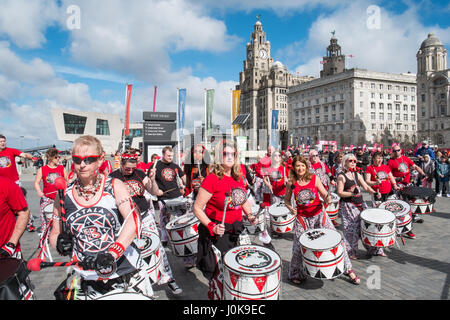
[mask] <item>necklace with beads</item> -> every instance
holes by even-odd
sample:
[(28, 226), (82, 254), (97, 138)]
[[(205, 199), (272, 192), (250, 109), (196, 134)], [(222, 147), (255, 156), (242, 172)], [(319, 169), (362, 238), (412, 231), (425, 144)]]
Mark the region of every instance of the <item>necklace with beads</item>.
[(100, 174), (97, 177), (96, 181), (92, 186), (84, 187), (81, 182), (78, 178), (74, 186), (76, 190), (78, 195), (88, 201), (95, 196), (95, 195), (99, 190), (101, 186), (101, 184), (102, 178)]

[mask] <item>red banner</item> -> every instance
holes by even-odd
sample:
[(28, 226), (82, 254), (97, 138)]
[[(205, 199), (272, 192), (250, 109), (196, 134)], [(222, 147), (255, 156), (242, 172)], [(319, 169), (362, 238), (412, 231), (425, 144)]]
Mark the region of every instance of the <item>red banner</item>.
[(130, 103), (132, 88), (132, 84), (127, 84), (126, 89), (126, 109), (125, 122), (125, 126), (124, 135), (127, 136), (129, 135), (129, 127), (130, 107)]

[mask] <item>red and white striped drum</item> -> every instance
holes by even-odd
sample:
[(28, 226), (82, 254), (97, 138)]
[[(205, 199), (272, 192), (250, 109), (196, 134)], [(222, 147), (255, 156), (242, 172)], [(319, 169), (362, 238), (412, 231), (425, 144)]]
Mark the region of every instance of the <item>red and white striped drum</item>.
[(412, 229), (412, 218), (411, 209), (410, 205), (406, 202), (401, 200), (389, 200), (391, 201), (386, 201), (380, 204), (379, 209), (383, 209), (387, 210), (391, 212), (396, 216), (397, 220), (397, 233), (402, 234), (410, 232)]
[(185, 257), (195, 255), (197, 252), (198, 230), (198, 226), (200, 222), (196, 216), (191, 212), (190, 212), (183, 215), (172, 220), (166, 225), (166, 229), (167, 229), (172, 250), (175, 255), (179, 257)]
[(302, 262), (306, 272), (310, 277), (320, 279), (332, 279), (341, 275), (344, 271), (344, 249), (342, 237), (340, 233), (334, 230), (323, 228), (306, 230), (299, 239), (302, 252)]
[(287, 207), (282, 203), (278, 203), (280, 204), (275, 204), (270, 206), (268, 210), (269, 212), (273, 231), (279, 233), (287, 233), (292, 231), (294, 223), (295, 217)]
[(141, 239), (135, 241), (141, 251), (142, 258), (149, 258), (147, 272), (148, 275), (152, 284), (158, 283), (164, 270), (163, 257), (161, 250), (161, 244), (160, 239), (158, 235), (152, 232), (147, 232), (143, 231)]
[(252, 215), (256, 217), (257, 221), (257, 225), (252, 225), (250, 221), (248, 220), (247, 216), (243, 211), (243, 224), (248, 234), (254, 235), (263, 232), (265, 229), (265, 209), (260, 207), (259, 205), (253, 204), (251, 207)]
[(360, 216), (361, 220), (361, 238), (364, 243), (372, 247), (389, 247), (395, 244), (396, 238), (396, 216), (388, 210), (376, 208), (370, 208), (362, 211)]
[(340, 197), (335, 193), (330, 193), (332, 200), (331, 204), (326, 207), (326, 212), (331, 220), (336, 220), (338, 217), (339, 207), (339, 203)]
[(280, 256), (275, 252), (267, 248), (256, 245), (249, 245), (247, 246), (239, 246), (227, 251), (223, 258), (223, 296), (224, 300), (275, 300), (279, 298), (281, 279), (281, 269), (282, 261)]

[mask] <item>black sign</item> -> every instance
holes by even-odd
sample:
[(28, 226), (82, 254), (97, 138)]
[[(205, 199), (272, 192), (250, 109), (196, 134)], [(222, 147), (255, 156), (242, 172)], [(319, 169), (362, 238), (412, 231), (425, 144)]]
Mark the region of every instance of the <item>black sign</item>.
[(172, 122), (150, 122), (146, 121), (144, 124), (144, 128), (143, 141), (171, 141), (173, 136), (175, 140), (176, 123)]
[(175, 122), (176, 120), (176, 112), (143, 112), (143, 120), (146, 121), (168, 121)]

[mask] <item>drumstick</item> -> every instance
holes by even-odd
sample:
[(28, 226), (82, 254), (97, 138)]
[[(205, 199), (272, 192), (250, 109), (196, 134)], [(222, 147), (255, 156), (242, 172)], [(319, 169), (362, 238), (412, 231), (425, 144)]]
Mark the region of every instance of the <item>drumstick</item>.
[(66, 186), (65, 179), (62, 177), (58, 177), (57, 179), (56, 177), (54, 184), (58, 192), (60, 202), (61, 214), (61, 218), (62, 232), (63, 234), (66, 230), (66, 218), (64, 193)]
[(167, 190), (163, 192), (163, 194), (173, 191), (179, 188), (173, 188), (168, 190)]
[(27, 269), (31, 271), (39, 271), (44, 268), (53, 267), (67, 267), (71, 266), (78, 265), (78, 261), (60, 262), (45, 262), (38, 258), (30, 259), (27, 263)]
[[(229, 199), (230, 199), (230, 193), (228, 192), (226, 192), (225, 195), (224, 208), (222, 222), (222, 223), (220, 224), (225, 225), (225, 223), (226, 211)], [(222, 235), (219, 236), (222, 237)]]

